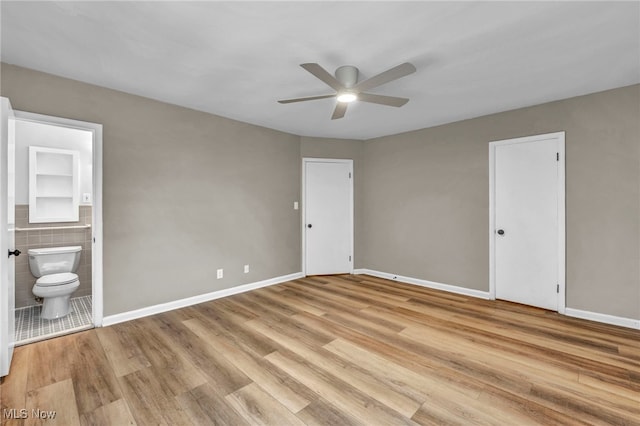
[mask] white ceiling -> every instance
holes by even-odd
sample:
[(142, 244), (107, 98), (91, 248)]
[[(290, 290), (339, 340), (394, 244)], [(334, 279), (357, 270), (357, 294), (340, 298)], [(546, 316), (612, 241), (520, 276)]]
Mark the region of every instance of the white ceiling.
[[(2, 61), (300, 135), (362, 139), (393, 134), (632, 84), (640, 82), (640, 2), (624, 2), (316, 2), (1, 2)], [(279, 99), (332, 93), (332, 89), (298, 66), (302, 63), (316, 62), (332, 73), (340, 65), (350, 64), (359, 67), (362, 80), (408, 60), (418, 68), (418, 72), (369, 92), (412, 98), (402, 109), (363, 103), (351, 104), (344, 119), (330, 121), (335, 101), (331, 99), (284, 105), (275, 102)]]

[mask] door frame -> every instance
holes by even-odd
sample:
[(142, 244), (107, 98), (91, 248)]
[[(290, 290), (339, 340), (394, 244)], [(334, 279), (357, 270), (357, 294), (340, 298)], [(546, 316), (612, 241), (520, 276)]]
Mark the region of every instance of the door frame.
[(102, 124), (82, 121), (22, 111), (15, 110), (15, 120), (26, 121), (76, 129), (92, 132), (93, 136), (92, 157), (92, 177), (93, 183), (92, 224), (91, 228), (93, 241), (92, 252), (92, 311), (93, 323), (95, 327), (101, 327), (103, 319), (103, 206), (103, 161)]
[(12, 247), (9, 243), (11, 239), (10, 234), (16, 229), (10, 229), (8, 203), (9, 205), (9, 184), (11, 179), (9, 172), (9, 147), (14, 127), (12, 123), (15, 117), (15, 113), (8, 98), (0, 96), (0, 117), (3, 121), (0, 125), (0, 197), (4, 200), (0, 202), (0, 232), (0, 254), (3, 258), (0, 273), (8, 276), (0, 280), (0, 337), (0, 352), (0, 377), (6, 376), (10, 371), (15, 345), (15, 274), (13, 283), (8, 279), (9, 275), (5, 268), (10, 269), (16, 265), (11, 266), (10, 262), (15, 262), (15, 256), (11, 261), (9, 256), (3, 257), (9, 250), (16, 250), (15, 243)]
[(307, 157), (303, 157), (302, 160), (301, 209), (301, 263), (302, 261), (301, 270), (303, 275), (306, 276), (306, 187), (306, 165), (309, 163), (338, 163), (349, 164), (351, 176), (349, 187), (350, 196), (349, 197), (349, 242), (350, 246), (349, 249), (351, 260), (349, 273), (353, 274), (355, 261), (354, 250), (354, 184), (353, 159), (347, 159), (315, 158)]
[(489, 235), (490, 257), (490, 300), (496, 300), (496, 283), (495, 270), (496, 266), (495, 221), (495, 193), (496, 189), (495, 166), (496, 147), (499, 146), (533, 142), (554, 139), (558, 140), (558, 153), (559, 153), (557, 186), (558, 190), (558, 273), (557, 280), (559, 287), (557, 312), (564, 314), (566, 309), (566, 238), (565, 171), (565, 131), (557, 132), (489, 142), (489, 182), (490, 186), (489, 195)]

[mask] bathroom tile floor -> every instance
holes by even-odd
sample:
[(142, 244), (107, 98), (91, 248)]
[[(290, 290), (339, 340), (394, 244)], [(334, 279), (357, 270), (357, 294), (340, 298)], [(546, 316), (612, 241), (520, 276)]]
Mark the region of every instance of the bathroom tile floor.
[(41, 305), (32, 306), (15, 309), (15, 336), (16, 346), (18, 346), (78, 331), (88, 329), (93, 327), (92, 316), (92, 300), (91, 296), (81, 296), (83, 297), (72, 298), (71, 301), (73, 311), (65, 317), (53, 320), (47, 320), (40, 317), (41, 309)]

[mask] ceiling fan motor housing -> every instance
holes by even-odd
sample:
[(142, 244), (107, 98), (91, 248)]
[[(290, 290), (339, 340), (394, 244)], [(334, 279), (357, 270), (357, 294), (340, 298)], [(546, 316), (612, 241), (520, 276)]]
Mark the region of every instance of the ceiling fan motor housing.
[(336, 69), (335, 74), (336, 79), (346, 88), (351, 88), (357, 83), (359, 71), (357, 67), (349, 65), (345, 65), (340, 67)]

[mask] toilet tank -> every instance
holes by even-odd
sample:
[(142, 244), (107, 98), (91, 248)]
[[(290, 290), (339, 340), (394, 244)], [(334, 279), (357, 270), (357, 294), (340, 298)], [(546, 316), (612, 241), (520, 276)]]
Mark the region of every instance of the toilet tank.
[(70, 246), (68, 247), (38, 248), (28, 250), (29, 266), (32, 274), (36, 277), (58, 273), (69, 272), (76, 272), (79, 266), (80, 258), (82, 246)]

